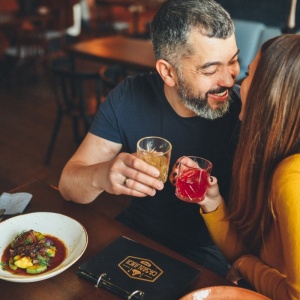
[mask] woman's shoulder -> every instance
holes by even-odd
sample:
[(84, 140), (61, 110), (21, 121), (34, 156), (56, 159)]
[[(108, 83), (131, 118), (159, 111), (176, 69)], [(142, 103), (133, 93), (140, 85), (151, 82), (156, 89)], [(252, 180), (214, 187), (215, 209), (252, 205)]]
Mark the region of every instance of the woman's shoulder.
[(273, 179), (273, 190), (275, 189), (277, 193), (296, 193), (300, 195), (300, 153), (299, 154), (295, 154), (288, 157), (281, 161), (277, 167), (274, 174)]
[(276, 169), (275, 174), (278, 173), (295, 172), (297, 173), (298, 171), (300, 174), (300, 153), (299, 153), (289, 156), (280, 162)]

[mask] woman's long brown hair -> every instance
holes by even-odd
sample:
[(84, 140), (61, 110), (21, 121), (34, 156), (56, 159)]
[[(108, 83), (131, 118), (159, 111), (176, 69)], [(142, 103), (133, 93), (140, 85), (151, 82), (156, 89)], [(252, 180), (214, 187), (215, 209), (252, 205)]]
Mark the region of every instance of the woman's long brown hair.
[(277, 165), (285, 158), (300, 151), (300, 35), (289, 34), (280, 36), (266, 43), (261, 49), (261, 57), (258, 63), (248, 94), (245, 109), (244, 119), (241, 126), (240, 136), (233, 166), (231, 195), (229, 203), (229, 217), (235, 225), (242, 240), (249, 246), (251, 252), (257, 254), (261, 247), (264, 237), (269, 231), (273, 218), (269, 196), (273, 173)]

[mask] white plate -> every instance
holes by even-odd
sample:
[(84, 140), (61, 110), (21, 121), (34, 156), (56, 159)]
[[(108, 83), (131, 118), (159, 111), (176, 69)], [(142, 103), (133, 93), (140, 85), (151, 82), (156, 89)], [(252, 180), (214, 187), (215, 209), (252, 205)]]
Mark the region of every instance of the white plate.
[(50, 278), (64, 271), (77, 261), (82, 255), (87, 247), (88, 237), (86, 230), (79, 222), (71, 218), (61, 214), (45, 212), (38, 212), (21, 215), (11, 218), (0, 223), (0, 260), (5, 249), (12, 240), (20, 233), (24, 230), (29, 230), (31, 229), (46, 234), (54, 236), (61, 240), (67, 248), (67, 255), (64, 261), (54, 269), (48, 272), (35, 275), (25, 276), (11, 274), (10, 272), (2, 270), (0, 266), (0, 279), (15, 282), (35, 282)]
[(213, 286), (194, 291), (180, 298), (180, 300), (239, 300), (243, 299), (248, 300), (266, 300), (270, 299), (260, 294), (250, 290), (233, 286)]

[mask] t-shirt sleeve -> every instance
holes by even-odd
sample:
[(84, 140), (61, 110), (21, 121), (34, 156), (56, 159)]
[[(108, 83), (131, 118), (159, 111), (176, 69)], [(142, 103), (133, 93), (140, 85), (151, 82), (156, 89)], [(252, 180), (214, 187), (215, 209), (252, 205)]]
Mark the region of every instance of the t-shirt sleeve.
[(112, 141), (112, 142), (121, 143), (120, 132), (118, 126), (118, 115), (120, 112), (123, 100), (122, 95), (122, 91), (124, 84), (124, 82), (112, 90), (105, 100), (101, 105), (93, 121), (89, 131), (91, 133), (102, 138)]

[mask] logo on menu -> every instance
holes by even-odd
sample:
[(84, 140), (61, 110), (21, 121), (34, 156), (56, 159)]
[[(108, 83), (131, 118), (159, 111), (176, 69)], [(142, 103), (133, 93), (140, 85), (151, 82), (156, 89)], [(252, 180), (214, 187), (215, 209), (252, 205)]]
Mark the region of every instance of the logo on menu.
[(155, 282), (163, 273), (163, 271), (149, 259), (135, 257), (133, 256), (128, 256), (122, 261), (118, 264), (120, 268), (125, 274), (131, 278), (150, 282)]

